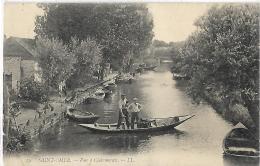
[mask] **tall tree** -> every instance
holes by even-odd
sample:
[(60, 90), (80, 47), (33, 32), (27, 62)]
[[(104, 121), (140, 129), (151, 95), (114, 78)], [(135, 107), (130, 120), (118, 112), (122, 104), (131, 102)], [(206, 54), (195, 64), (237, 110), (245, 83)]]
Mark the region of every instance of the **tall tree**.
[(180, 55), (175, 58), (178, 62), (176, 65), (181, 72), (187, 75), (191, 78), (190, 83), (190, 94), (196, 99), (203, 97), (207, 93), (218, 96), (220, 100), (227, 103), (227, 107), (237, 104), (243, 105), (249, 112), (258, 129), (259, 121), (259, 95), (258, 91), (259, 87), (259, 6), (255, 5), (246, 5), (228, 5), (216, 6), (210, 9), (207, 14), (200, 18), (195, 24), (198, 27), (199, 31), (190, 36), (180, 51)]
[(112, 66), (117, 70), (121, 66), (125, 56), (129, 54), (129, 52), (136, 56), (140, 55), (141, 51), (148, 47), (152, 41), (153, 35), (152, 28), (153, 30), (153, 22), (152, 18), (144, 4), (40, 4), (39, 6), (45, 11), (45, 15), (36, 17), (36, 24), (35, 31), (37, 36), (46, 35), (49, 37), (56, 37), (66, 43), (70, 42), (71, 37), (76, 37), (80, 40), (84, 40), (90, 37), (96, 39), (100, 44), (104, 46), (102, 51), (103, 51), (104, 62), (112, 62)]

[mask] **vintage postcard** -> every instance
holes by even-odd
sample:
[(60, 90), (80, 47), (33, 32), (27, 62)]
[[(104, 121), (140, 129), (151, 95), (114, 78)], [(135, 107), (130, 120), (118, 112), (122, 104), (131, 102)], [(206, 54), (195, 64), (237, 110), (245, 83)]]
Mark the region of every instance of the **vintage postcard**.
[(86, 3), (64, 3), (60, 2), (52, 3), (37, 2), (33, 3), (8, 2), (4, 3), (3, 73), (3, 162), (5, 166), (128, 166), (236, 166), (259, 166), (259, 20), (259, 3), (178, 3), (174, 2), (164, 3), (135, 2), (127, 3)]

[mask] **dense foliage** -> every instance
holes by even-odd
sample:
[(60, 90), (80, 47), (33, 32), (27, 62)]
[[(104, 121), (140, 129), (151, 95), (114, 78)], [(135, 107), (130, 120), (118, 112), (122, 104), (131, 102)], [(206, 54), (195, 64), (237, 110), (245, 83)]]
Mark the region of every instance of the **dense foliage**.
[(56, 89), (60, 83), (64, 81), (66, 82), (68, 81), (72, 83), (75, 82), (75, 78), (79, 82), (84, 82), (84, 83), (92, 77), (94, 72), (99, 69), (99, 65), (102, 59), (101, 47), (96, 41), (89, 38), (85, 40), (79, 40), (75, 38), (72, 38), (70, 44), (64, 44), (59, 40), (54, 38), (50, 39), (42, 37), (38, 37), (36, 41), (36, 48), (39, 55), (38, 58), (38, 62), (42, 70), (42, 74), (44, 79), (48, 85)]
[(38, 59), (39, 67), (40, 65), (42, 71), (42, 75), (45, 81), (46, 81), (47, 87), (51, 86), (52, 87), (57, 88), (60, 83), (65, 80), (66, 80), (71, 76), (73, 68), (73, 64), (75, 63), (75, 59), (73, 55), (69, 52), (68, 46), (64, 45), (63, 44), (62, 42), (57, 39), (52, 38), (50, 39), (43, 37), (38, 37), (36, 41), (36, 49), (38, 53)]
[(81, 82), (83, 84), (82, 86), (89, 81), (93, 80), (93, 75), (98, 72), (100, 74), (99, 77), (103, 77), (101, 75), (102, 73), (97, 71), (101, 70), (100, 69), (100, 64), (102, 61), (102, 47), (96, 41), (89, 38), (86, 39), (86, 41), (84, 40), (81, 41), (75, 38), (72, 38), (70, 45), (71, 50), (70, 53), (75, 59), (76, 60), (74, 64), (73, 65), (73, 72), (70, 77), (67, 81), (68, 86), (71, 88), (79, 86), (81, 86)]
[[(40, 16), (36, 18), (36, 24), (35, 31), (37, 35), (36, 37), (41, 36), (47, 36), (50, 38), (54, 37), (59, 39), (68, 44), (73, 36), (81, 40), (85, 40), (90, 37), (94, 39), (103, 46), (103, 52), (104, 62), (111, 62), (112, 67), (116, 69), (129, 62), (133, 55), (138, 56), (143, 50), (149, 46), (153, 37), (152, 27), (153, 29), (153, 20), (144, 4), (38, 4), (45, 12), (44, 16)], [(124, 58), (131, 55), (131, 57)]]
[(174, 57), (174, 64), (173, 71), (186, 75), (191, 78), (189, 81), (189, 92), (192, 97), (198, 101), (206, 96), (225, 104), (228, 109), (237, 104), (246, 107), (254, 121), (256, 126), (258, 126), (259, 120), (259, 96), (258, 92), (259, 84), (259, 7), (256, 5), (225, 5), (221, 6), (216, 6), (210, 9), (207, 14), (200, 18), (195, 24), (199, 30), (189, 37), (182, 48), (179, 50), (179, 54)]
[(25, 79), (21, 81), (20, 91), (20, 97), (25, 100), (30, 101), (40, 102), (45, 102), (47, 99), (47, 91), (45, 86), (41, 83), (35, 81), (31, 78), (27, 79)]

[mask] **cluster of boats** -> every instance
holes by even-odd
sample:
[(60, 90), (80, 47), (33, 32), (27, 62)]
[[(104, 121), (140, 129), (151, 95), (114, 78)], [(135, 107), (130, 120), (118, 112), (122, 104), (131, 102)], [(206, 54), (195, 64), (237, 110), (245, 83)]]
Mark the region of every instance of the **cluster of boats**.
[[(95, 92), (90, 95), (88, 93), (84, 94), (87, 96), (81, 96), (83, 100), (82, 103), (88, 104), (97, 103), (103, 101), (105, 97), (111, 96), (115, 90), (117, 86), (117, 84), (122, 83), (131, 83), (134, 79), (134, 77), (132, 75), (128, 74), (120, 74), (114, 79), (107, 81), (95, 90)], [(92, 113), (93, 112), (88, 112), (75, 109), (77, 108), (72, 107), (68, 107), (66, 111), (66, 116), (71, 120), (82, 123), (87, 123), (87, 124), (96, 122), (100, 117), (99, 116)], [(71, 103), (72, 100), (76, 98), (76, 94), (73, 96), (72, 96), (66, 100), (67, 103)]]
[[(101, 101), (107, 96), (111, 95), (116, 88), (117, 86), (117, 84), (124, 83), (129, 83), (131, 84), (135, 79), (135, 72), (140, 73), (143, 71), (152, 70), (153, 70), (158, 66), (149, 66), (145, 64), (141, 64), (136, 68), (134, 73), (127, 73), (119, 74), (116, 78), (106, 82), (95, 91), (94, 93), (90, 95), (86, 94), (86, 96), (83, 96), (82, 99), (83, 99), (82, 103), (90, 104), (93, 103)], [(69, 103), (73, 101), (76, 97), (77, 96), (76, 93), (75, 94), (66, 99), (65, 101)]]
[(121, 74), (117, 76), (114, 80), (111, 80), (103, 84), (103, 86), (98, 88), (93, 94), (85, 98), (84, 103), (88, 104), (97, 102), (101, 101), (107, 96), (111, 95), (116, 88), (117, 86), (117, 84), (124, 83), (131, 83), (135, 80), (134, 76), (128, 73), (124, 74)]
[(111, 95), (116, 88), (117, 86), (115, 82), (115, 80), (112, 80), (106, 83), (101, 87), (97, 88), (93, 94), (89, 95), (88, 96), (88, 93), (86, 97), (82, 97), (84, 98), (83, 103), (88, 104), (96, 103), (99, 102), (103, 101), (105, 97)]

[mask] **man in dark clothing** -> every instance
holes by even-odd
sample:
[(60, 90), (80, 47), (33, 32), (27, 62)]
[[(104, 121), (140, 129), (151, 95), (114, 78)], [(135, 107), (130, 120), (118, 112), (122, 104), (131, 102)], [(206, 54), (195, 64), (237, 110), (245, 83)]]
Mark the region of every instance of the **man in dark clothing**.
[(125, 119), (126, 125), (129, 130), (130, 125), (129, 120), (129, 114), (127, 109), (128, 105), (128, 102), (124, 94), (123, 95), (122, 93), (121, 98), (119, 102), (119, 116), (118, 120), (117, 129), (119, 129), (122, 123), (123, 118)]

